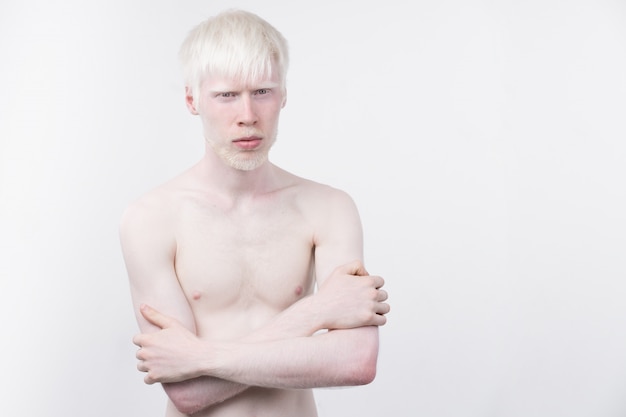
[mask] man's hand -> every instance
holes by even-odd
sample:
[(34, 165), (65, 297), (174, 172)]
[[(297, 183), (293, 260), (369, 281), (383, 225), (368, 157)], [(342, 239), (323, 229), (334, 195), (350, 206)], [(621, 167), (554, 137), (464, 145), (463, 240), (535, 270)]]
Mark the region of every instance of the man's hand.
[(161, 313), (151, 307), (144, 304), (140, 309), (141, 313), (145, 319), (161, 329), (153, 333), (145, 333), (136, 335), (133, 339), (133, 343), (139, 347), (136, 356), (139, 361), (137, 369), (148, 374), (144, 378), (145, 383), (150, 384), (157, 382), (177, 382), (200, 376), (201, 372), (197, 364), (202, 363), (202, 357), (208, 353), (204, 350), (201, 340), (176, 320)]
[(313, 297), (316, 302), (317, 313), (323, 316), (322, 321), (326, 329), (344, 329), (368, 326), (380, 326), (386, 323), (386, 315), (390, 310), (390, 306), (385, 302), (388, 297), (387, 291), (380, 289), (384, 284), (383, 278), (376, 276), (370, 276), (360, 261), (355, 261), (336, 268), (330, 276), (323, 282), (318, 291)]

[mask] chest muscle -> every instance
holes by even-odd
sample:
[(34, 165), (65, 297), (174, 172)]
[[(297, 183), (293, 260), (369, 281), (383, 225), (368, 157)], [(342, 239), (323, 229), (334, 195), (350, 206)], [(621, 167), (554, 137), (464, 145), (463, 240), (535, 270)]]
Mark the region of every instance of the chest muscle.
[(244, 215), (225, 214), (215, 210), (203, 210), (197, 207), (187, 208), (182, 218), (177, 239), (176, 271), (181, 286), (189, 301), (197, 321), (210, 320), (211, 316), (223, 319), (251, 319), (253, 315), (270, 316), (279, 312), (312, 291), (313, 282), (312, 231), (297, 210), (283, 208), (281, 212), (269, 210), (261, 210)]

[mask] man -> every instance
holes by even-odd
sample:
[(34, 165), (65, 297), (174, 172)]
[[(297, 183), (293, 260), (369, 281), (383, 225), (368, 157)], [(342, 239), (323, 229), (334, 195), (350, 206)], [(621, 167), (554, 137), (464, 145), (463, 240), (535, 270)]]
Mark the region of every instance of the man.
[(317, 413), (311, 388), (367, 384), (375, 377), (378, 348), (378, 326), (385, 324), (389, 308), (382, 278), (368, 275), (362, 264), (362, 232), (358, 212), (351, 198), (344, 192), (291, 174), (270, 163), (267, 157), (276, 137), (279, 115), (286, 102), (285, 80), (288, 63), (287, 43), (278, 31), (254, 14), (242, 11), (226, 11), (198, 25), (184, 41), (180, 52), (185, 78), (187, 108), (201, 119), (207, 149), (202, 159), (187, 171), (138, 199), (125, 211), (120, 228), (122, 248), (130, 280), (132, 298), (141, 332), (133, 340), (138, 346), (139, 371), (146, 372), (145, 383), (161, 382), (169, 398), (166, 415), (316, 417)]

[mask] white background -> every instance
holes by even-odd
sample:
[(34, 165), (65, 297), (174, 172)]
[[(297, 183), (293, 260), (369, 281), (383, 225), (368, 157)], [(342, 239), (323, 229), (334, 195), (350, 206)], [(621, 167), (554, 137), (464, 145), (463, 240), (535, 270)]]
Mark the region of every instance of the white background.
[(366, 266), (387, 279), (393, 310), (382, 332), (377, 381), (366, 387), (317, 391), (321, 416), (534, 417), (613, 417), (626, 416), (626, 4), (622, 1), (584, 0), (556, 1), (262, 1), (83, 1), (3, 0), (0, 4), (0, 414), (4, 416), (162, 416), (165, 396), (159, 386), (146, 386), (135, 368), (134, 319), (116, 230), (122, 210), (134, 198), (193, 164), (203, 152), (199, 121), (186, 112), (176, 53), (188, 30), (203, 19), (228, 7), (249, 8), (275, 25), (289, 39), (292, 55), (288, 100), (272, 159), (294, 173), (347, 190), (360, 208), (366, 236)]

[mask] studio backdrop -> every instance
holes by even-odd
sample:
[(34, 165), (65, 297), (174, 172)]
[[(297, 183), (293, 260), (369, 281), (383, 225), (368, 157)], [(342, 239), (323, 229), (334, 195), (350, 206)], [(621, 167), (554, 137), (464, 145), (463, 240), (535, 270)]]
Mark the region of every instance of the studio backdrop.
[(365, 387), (316, 390), (320, 416), (477, 417), (622, 417), (626, 415), (626, 50), (626, 4), (619, 0), (525, 1), (220, 1), (83, 1), (3, 0), (0, 4), (0, 324), (1, 416), (162, 416), (166, 397), (159, 385), (147, 386), (137, 370), (132, 336), (137, 332), (118, 236), (119, 217), (129, 202), (195, 163), (205, 150), (199, 120), (186, 111), (176, 51), (189, 30), (202, 20), (227, 8), (242, 8), (257, 13), (278, 28), (289, 41), (292, 59), (288, 80), (288, 102), (282, 114), (278, 140), (269, 158), (295, 174), (346, 190), (358, 205), (365, 234), (366, 269), (386, 279), (392, 310), (382, 329), (377, 380)]

